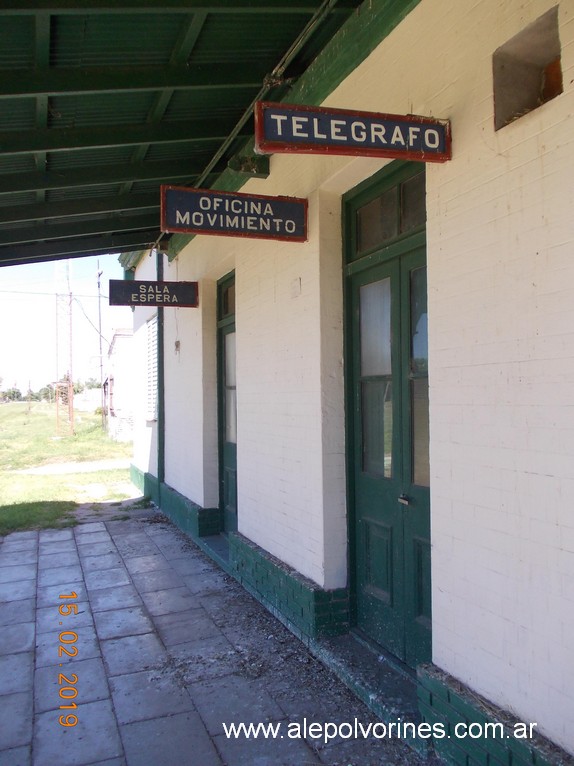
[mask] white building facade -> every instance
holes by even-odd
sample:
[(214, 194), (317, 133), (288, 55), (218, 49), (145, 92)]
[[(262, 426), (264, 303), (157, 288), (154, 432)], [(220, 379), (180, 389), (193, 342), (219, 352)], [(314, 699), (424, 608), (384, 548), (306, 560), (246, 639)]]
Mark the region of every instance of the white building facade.
[[(174, 235), (167, 255), (146, 254), (134, 267), (135, 278), (199, 282), (199, 308), (137, 308), (133, 317), (136, 364), (134, 478), (199, 542), (222, 533), (230, 551), (223, 564), (298, 633), (311, 641), (353, 630), (417, 673), (422, 719), (448, 725), (504, 715), (528, 723), (563, 751), (554, 752), (532, 738), (499, 742), (445, 737), (434, 744), (444, 756), (456, 763), (559, 763), (574, 751), (574, 306), (574, 219), (571, 193), (574, 174), (574, 2), (541, 0), (420, 0), (399, 13), (392, 2), (367, 2), (335, 37), (290, 94), (289, 102), (400, 115), (414, 114), (451, 120), (452, 160), (439, 163), (328, 155), (274, 154), (268, 177), (247, 180), (240, 192), (308, 199), (308, 238), (304, 243), (228, 237)], [(240, 186), (230, 171), (228, 188)]]

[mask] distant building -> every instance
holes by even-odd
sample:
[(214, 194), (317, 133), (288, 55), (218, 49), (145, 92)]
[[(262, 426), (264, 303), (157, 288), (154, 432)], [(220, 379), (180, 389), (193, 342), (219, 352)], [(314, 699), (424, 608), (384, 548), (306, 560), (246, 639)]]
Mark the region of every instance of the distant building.
[(111, 438), (117, 441), (131, 441), (133, 436), (133, 333), (131, 329), (115, 330), (108, 353), (108, 374), (104, 384), (104, 405), (108, 432)]

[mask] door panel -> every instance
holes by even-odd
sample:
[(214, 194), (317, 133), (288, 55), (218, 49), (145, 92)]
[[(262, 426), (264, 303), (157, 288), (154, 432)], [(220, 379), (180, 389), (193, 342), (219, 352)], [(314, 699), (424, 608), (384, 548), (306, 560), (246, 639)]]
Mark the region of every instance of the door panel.
[(235, 321), (235, 286), (233, 277), (227, 277), (218, 285), (218, 371), (219, 427), (219, 447), (220, 507), (223, 513), (224, 531), (233, 531), (237, 529), (237, 412), (236, 389), (236, 344)]
[(352, 369), (354, 456), (355, 570), (357, 626), (370, 637), (410, 665), (430, 659), (430, 629), (431, 619), (429, 485), (428, 362), (425, 252), (421, 247), (351, 277), (352, 324), (351, 341), (353, 362)]

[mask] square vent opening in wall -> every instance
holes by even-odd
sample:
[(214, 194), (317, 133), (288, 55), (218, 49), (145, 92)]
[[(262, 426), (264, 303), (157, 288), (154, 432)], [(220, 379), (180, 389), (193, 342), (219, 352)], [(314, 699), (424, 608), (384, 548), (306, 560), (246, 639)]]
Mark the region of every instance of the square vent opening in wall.
[(495, 130), (498, 130), (556, 97), (563, 92), (560, 43), (558, 29), (558, 7), (556, 6), (542, 16), (495, 51), (493, 59)]

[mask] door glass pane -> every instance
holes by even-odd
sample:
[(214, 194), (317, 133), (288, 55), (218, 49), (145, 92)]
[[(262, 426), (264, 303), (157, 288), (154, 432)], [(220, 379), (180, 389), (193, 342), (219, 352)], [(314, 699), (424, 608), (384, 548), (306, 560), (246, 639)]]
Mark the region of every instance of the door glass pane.
[(428, 374), (428, 324), (426, 268), (422, 267), (411, 271), (410, 297), (411, 313), (411, 370), (415, 373)]
[(413, 461), (413, 483), (420, 486), (430, 487), (429, 444), (429, 414), (428, 377), (411, 380), (412, 429)]
[(236, 443), (236, 424), (237, 420), (236, 407), (236, 346), (235, 341), (236, 337), (235, 333), (229, 333), (225, 335), (225, 441), (229, 443)]
[(423, 172), (403, 183), (401, 189), (401, 233), (406, 233), (424, 224), (426, 219), (425, 180), (425, 174)]
[(360, 253), (365, 252), (397, 236), (398, 232), (398, 196), (396, 186), (357, 210), (357, 249)]
[(390, 277), (380, 281), (365, 285), (360, 288), (360, 322), (361, 344), (361, 376), (391, 375), (392, 371), (391, 364), (391, 290)]
[(362, 402), (362, 432), (363, 436), (362, 453), (362, 467), (364, 472), (378, 477), (391, 478), (392, 474), (392, 382), (388, 380), (365, 381), (361, 384)]
[(226, 386), (236, 386), (236, 334), (233, 332), (225, 335), (225, 378)]

